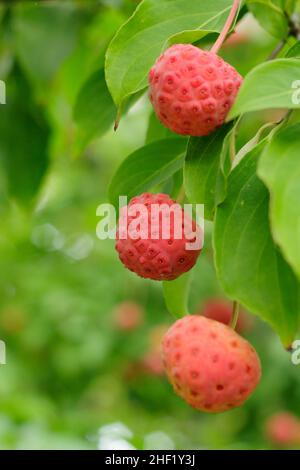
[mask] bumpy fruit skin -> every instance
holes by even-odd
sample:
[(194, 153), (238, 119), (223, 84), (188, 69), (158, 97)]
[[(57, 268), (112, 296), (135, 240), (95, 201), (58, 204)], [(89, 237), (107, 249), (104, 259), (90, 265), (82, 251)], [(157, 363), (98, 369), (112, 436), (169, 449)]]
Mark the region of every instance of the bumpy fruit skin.
[(266, 424), (266, 433), (269, 440), (274, 444), (278, 446), (291, 446), (300, 445), (300, 420), (289, 412), (280, 412), (270, 417)]
[(191, 45), (183, 44), (178, 44), (172, 46), (161, 55), (151, 69), (149, 75), (149, 96), (155, 111), (160, 121), (168, 128), (178, 134), (196, 136), (206, 136), (222, 125), (235, 99), (242, 82), (242, 77), (234, 68), (217, 55), (211, 52), (205, 51)]
[(260, 361), (253, 347), (233, 330), (227, 326), (213, 320), (195, 315), (191, 315), (178, 320), (169, 330), (165, 336), (162, 345), (163, 359), (167, 375), (176, 393), (195, 409), (210, 413), (222, 412), (242, 405), (251, 394), (259, 383), (261, 375), (261, 368)]
[[(212, 299), (207, 301), (201, 310), (199, 310), (199, 314), (201, 314), (206, 317), (224, 324), (229, 325), (231, 320), (232, 314), (232, 305), (227, 301), (223, 299)], [(236, 328), (237, 333), (243, 333), (248, 332), (251, 328), (251, 321), (244, 311), (240, 310)]]
[[(175, 238), (177, 224), (174, 217), (170, 216), (170, 236), (167, 240), (163, 238), (162, 223), (170, 207), (177, 203), (165, 194), (157, 194), (145, 193), (132, 199), (126, 207), (121, 209), (117, 236), (116, 249), (119, 253), (119, 257), (124, 266), (137, 274), (141, 277), (159, 281), (166, 280), (174, 280), (182, 274), (188, 271), (194, 266), (202, 248), (196, 249), (187, 249), (187, 244), (193, 244), (196, 237), (202, 240), (202, 232), (196, 222), (191, 220), (178, 205), (180, 211), (184, 227), (186, 227), (187, 234), (183, 231), (181, 238)], [(136, 239), (131, 235), (130, 226), (136, 218), (135, 216), (130, 216), (130, 207), (136, 204), (142, 204), (147, 208), (148, 225), (149, 229), (148, 232), (149, 237), (145, 239), (140, 238)], [(154, 203), (160, 206), (162, 215), (158, 224), (156, 226), (151, 217), (151, 207)], [(124, 216), (127, 216), (127, 225), (123, 230), (124, 222)], [(154, 232), (156, 232), (156, 236), (151, 238)], [(125, 239), (120, 236), (125, 234)], [(121, 233), (124, 229), (125, 233)]]

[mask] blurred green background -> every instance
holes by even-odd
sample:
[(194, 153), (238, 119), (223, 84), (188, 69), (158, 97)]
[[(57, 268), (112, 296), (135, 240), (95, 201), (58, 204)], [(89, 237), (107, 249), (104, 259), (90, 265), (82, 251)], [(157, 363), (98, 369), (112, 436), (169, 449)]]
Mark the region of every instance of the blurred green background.
[[(265, 436), (265, 421), (274, 411), (289, 410), (300, 416), (300, 367), (292, 365), (289, 354), (283, 350), (277, 337), (268, 326), (257, 320), (248, 336), (259, 352), (263, 368), (262, 382), (254, 395), (243, 408), (219, 415), (204, 415), (193, 410), (174, 394), (161, 372), (157, 351), (158, 338), (165, 327), (173, 321), (164, 304), (160, 283), (144, 281), (124, 269), (118, 260), (112, 240), (101, 241), (96, 238), (97, 206), (106, 201), (108, 184), (119, 163), (130, 153), (144, 144), (151, 109), (144, 95), (122, 119), (118, 132), (114, 134), (106, 106), (110, 98), (105, 94), (98, 100), (86, 95), (83, 119), (76, 117), (78, 99), (87, 80), (101, 74), (105, 51), (111, 37), (134, 10), (138, 2), (134, 0), (37, 1), (0, 2), (0, 79), (6, 82), (8, 102), (0, 107), (0, 337), (6, 343), (7, 365), (0, 365), (0, 449), (94, 449), (98, 448), (177, 449), (244, 449), (267, 448), (271, 446)], [(243, 74), (267, 57), (275, 43), (248, 17), (236, 42), (223, 47), (223, 56)], [(205, 300), (222, 294), (214, 273), (209, 227), (207, 223), (205, 248), (194, 272), (190, 307), (194, 312)], [(117, 321), (116, 308), (123, 301), (137, 302), (145, 314), (138, 327), (130, 331), (124, 330)], [(261, 112), (259, 117), (250, 115), (242, 124), (239, 146), (251, 138), (262, 123), (275, 117)]]

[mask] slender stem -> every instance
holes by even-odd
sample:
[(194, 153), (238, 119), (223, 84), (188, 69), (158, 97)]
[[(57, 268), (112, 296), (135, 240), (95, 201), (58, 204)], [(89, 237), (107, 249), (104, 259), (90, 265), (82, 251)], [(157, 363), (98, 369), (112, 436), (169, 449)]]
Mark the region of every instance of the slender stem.
[(285, 45), (286, 44), (286, 40), (284, 39), (282, 39), (276, 46), (269, 56), (268, 59), (268, 60), (272, 60), (276, 58), (277, 56), (281, 51)]
[(222, 45), (225, 40), (228, 33), (232, 25), (239, 7), (240, 3), (241, 0), (234, 0), (233, 3), (232, 8), (227, 19), (223, 29), (220, 34), (217, 40), (213, 46), (211, 50), (211, 52), (217, 54)]
[(293, 113), (296, 110), (292, 109), (289, 109), (286, 114), (282, 120), (283, 121), (287, 123), (291, 117)]
[(237, 328), (236, 327), (239, 315), (239, 303), (235, 301), (233, 303), (232, 315), (231, 319), (230, 324), (229, 326), (233, 329)]

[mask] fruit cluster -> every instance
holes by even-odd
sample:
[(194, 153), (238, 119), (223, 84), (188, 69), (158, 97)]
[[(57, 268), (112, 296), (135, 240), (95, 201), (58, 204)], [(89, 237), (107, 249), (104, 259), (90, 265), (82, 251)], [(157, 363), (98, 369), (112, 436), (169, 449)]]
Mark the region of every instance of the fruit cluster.
[[(175, 392), (194, 408), (207, 412), (222, 412), (241, 405), (251, 394), (259, 382), (261, 373), (260, 361), (255, 351), (249, 343), (228, 326), (230, 315), (228, 305), (221, 302), (212, 302), (207, 304), (202, 315), (188, 315), (177, 321), (165, 334), (162, 341), (162, 352), (164, 368)], [(170, 217), (169, 209), (176, 203), (164, 194), (155, 194), (146, 193), (132, 199), (128, 205), (121, 210), (116, 247), (121, 261), (126, 267), (140, 276), (158, 280), (170, 280), (175, 279), (193, 267), (200, 253), (201, 249), (187, 250), (188, 243), (195, 239), (195, 233), (202, 236), (201, 228), (181, 209), (181, 238), (175, 239), (177, 217)], [(132, 225), (141, 224), (140, 215), (148, 223), (148, 237), (137, 236), (131, 231)], [(152, 209), (155, 204), (160, 210), (159, 223), (154, 226)], [(166, 221), (165, 214), (168, 214), (169, 238), (163, 239), (163, 225)], [(137, 205), (138, 212), (131, 212), (132, 205)], [(145, 213), (141, 214), (141, 206), (145, 208)], [(188, 233), (184, 230), (186, 224), (189, 228)]]
[[(241, 405), (251, 394), (259, 382), (261, 374), (260, 361), (253, 347), (229, 326), (231, 312), (227, 305), (216, 303), (207, 306), (202, 315), (188, 315), (178, 320), (164, 335), (162, 341), (163, 364), (168, 377), (176, 393), (194, 408), (207, 412), (222, 412)], [(159, 120), (167, 127), (178, 134), (197, 136), (208, 135), (222, 125), (235, 99), (243, 79), (235, 69), (214, 53), (201, 50), (191, 45), (178, 44), (171, 47), (159, 57), (149, 73), (149, 96)], [(174, 201), (166, 194), (144, 193), (132, 199), (127, 206), (121, 209), (117, 233), (116, 249), (124, 266), (141, 277), (161, 281), (171, 281), (193, 268), (201, 251), (203, 240), (203, 233), (195, 221)], [(237, 326), (242, 331), (242, 320)], [(167, 237), (164, 231), (168, 228)]]

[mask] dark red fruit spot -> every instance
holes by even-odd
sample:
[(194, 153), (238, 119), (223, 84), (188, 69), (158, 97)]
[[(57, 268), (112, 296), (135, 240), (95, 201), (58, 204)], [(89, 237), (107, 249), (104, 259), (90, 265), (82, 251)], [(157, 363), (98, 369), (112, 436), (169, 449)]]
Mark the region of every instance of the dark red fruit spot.
[(193, 370), (193, 371), (190, 372), (190, 374), (193, 379), (197, 379), (199, 377), (199, 373), (198, 372)]
[(238, 345), (236, 341), (233, 341), (230, 343), (233, 348), (237, 348)]
[(190, 394), (191, 392), (191, 396), (196, 397), (198, 396), (198, 392), (193, 390), (191, 390)]
[(216, 339), (217, 338), (217, 334), (214, 332), (212, 332), (211, 331), (210, 336), (212, 339)]
[(229, 370), (233, 370), (235, 367), (235, 363), (234, 362), (230, 362), (228, 365)]
[(175, 356), (175, 360), (178, 361), (181, 359), (181, 354), (180, 353), (176, 353)]
[(244, 387), (242, 387), (241, 389), (240, 387), (239, 393), (242, 395), (246, 393), (247, 391), (248, 390)]
[(249, 374), (250, 374), (250, 373), (252, 370), (251, 366), (247, 365), (246, 368), (246, 373)]
[(233, 90), (234, 84), (229, 82), (229, 83), (226, 84), (226, 89), (229, 93), (230, 92)]
[(219, 391), (223, 391), (224, 390), (224, 386), (222, 384), (218, 384), (216, 387), (216, 390)]
[(212, 408), (212, 404), (208, 403), (205, 403), (204, 406), (204, 408), (208, 410)]
[(212, 356), (212, 361), (213, 363), (217, 363), (219, 359), (219, 356), (216, 354)]

